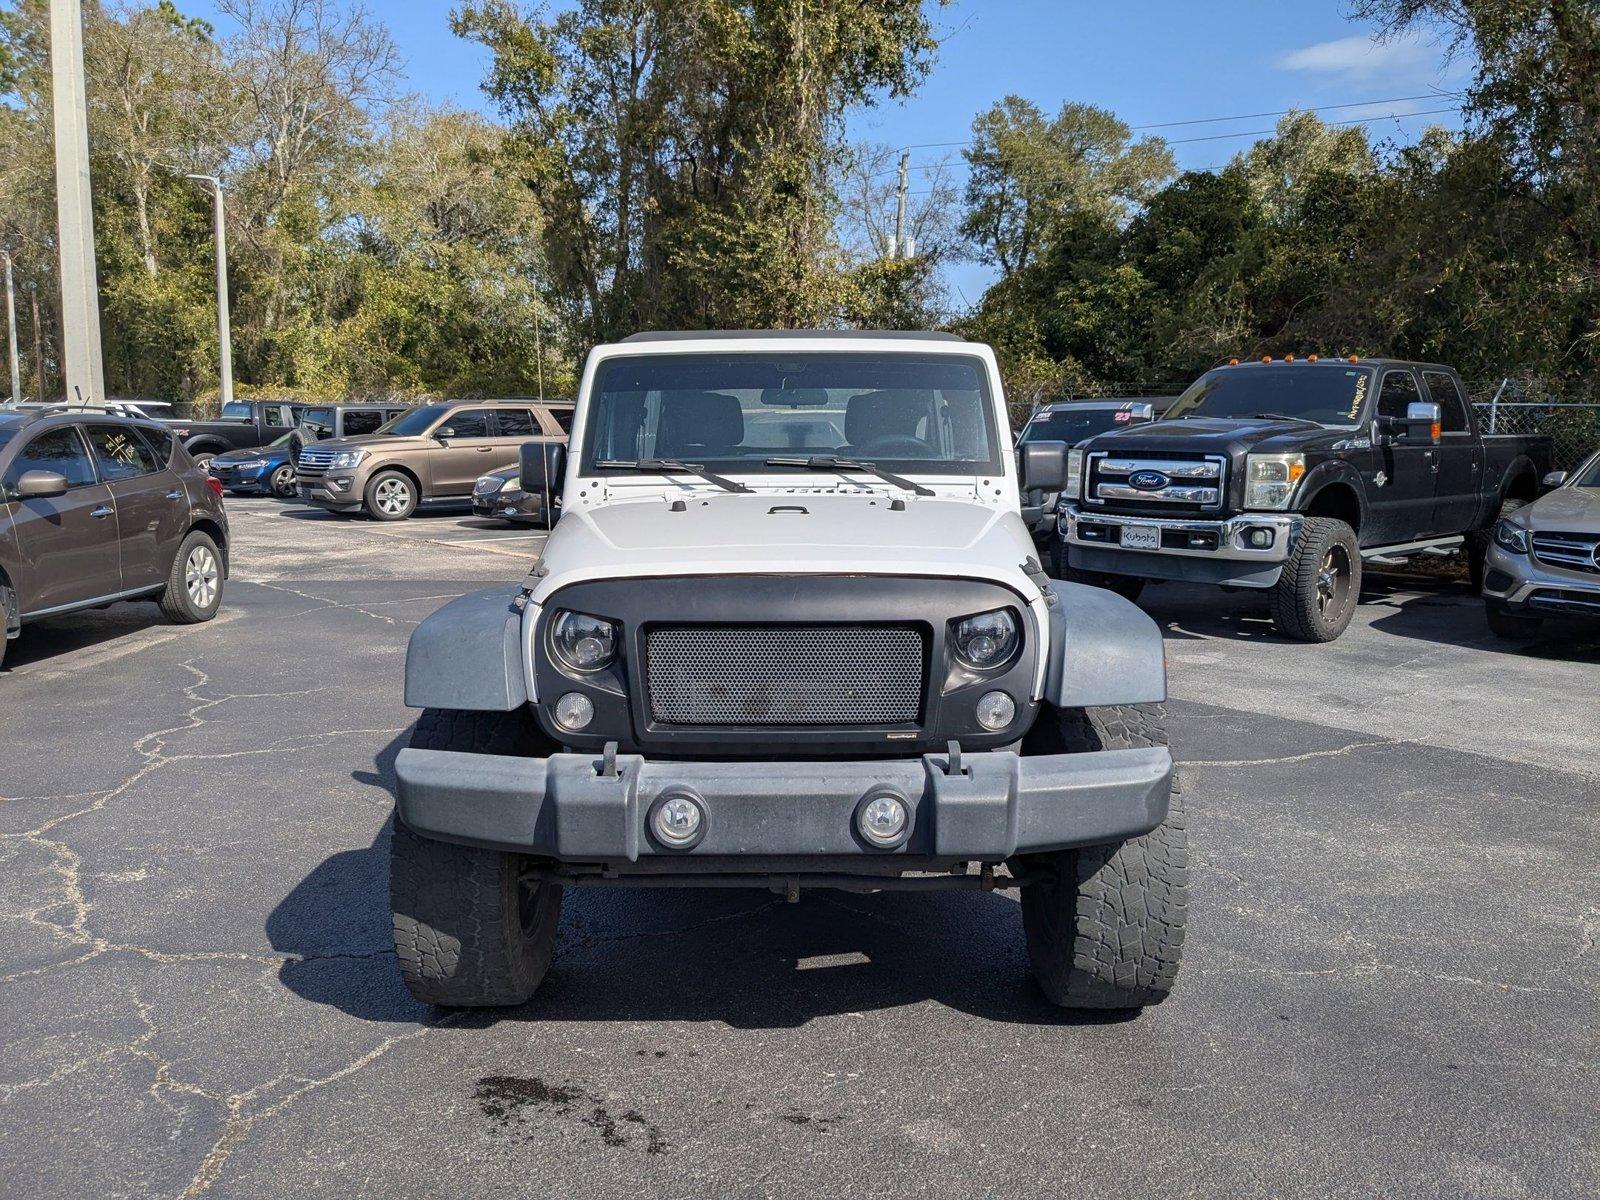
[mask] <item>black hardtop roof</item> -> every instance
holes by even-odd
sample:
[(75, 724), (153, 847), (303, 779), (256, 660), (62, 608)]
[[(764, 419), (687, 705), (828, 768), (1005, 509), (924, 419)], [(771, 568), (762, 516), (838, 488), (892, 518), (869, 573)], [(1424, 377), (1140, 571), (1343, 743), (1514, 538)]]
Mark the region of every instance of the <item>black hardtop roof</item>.
[(917, 340), (948, 342), (965, 342), (964, 338), (950, 332), (930, 331), (788, 329), (781, 330), (742, 329), (738, 330), (684, 330), (636, 332), (619, 340), (624, 344), (655, 341), (673, 341), (741, 339), (816, 340), (836, 339), (874, 341), (894, 341)]

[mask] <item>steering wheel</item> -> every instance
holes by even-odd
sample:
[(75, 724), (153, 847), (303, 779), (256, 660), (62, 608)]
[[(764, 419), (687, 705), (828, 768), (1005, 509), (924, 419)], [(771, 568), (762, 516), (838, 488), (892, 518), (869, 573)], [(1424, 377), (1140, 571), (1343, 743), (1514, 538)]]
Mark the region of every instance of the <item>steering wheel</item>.
[(920, 458), (931, 456), (934, 448), (921, 439), (914, 436), (888, 434), (874, 438), (853, 449), (856, 456), (863, 458), (870, 458), (879, 456)]

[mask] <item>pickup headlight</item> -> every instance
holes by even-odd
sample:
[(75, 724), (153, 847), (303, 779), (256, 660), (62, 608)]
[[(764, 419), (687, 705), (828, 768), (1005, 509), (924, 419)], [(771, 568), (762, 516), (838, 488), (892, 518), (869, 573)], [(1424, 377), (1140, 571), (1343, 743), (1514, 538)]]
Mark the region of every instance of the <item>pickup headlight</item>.
[(1493, 527), (1492, 536), (1496, 545), (1509, 552), (1519, 554), (1527, 554), (1529, 550), (1529, 531), (1505, 518), (1500, 518)]
[(328, 469), (347, 469), (356, 467), (367, 455), (366, 450), (345, 450), (334, 453), (328, 463)]
[(1001, 609), (964, 618), (954, 623), (952, 633), (952, 646), (957, 657), (966, 665), (979, 670), (989, 670), (1009, 663), (1020, 641), (1017, 620), (1011, 609)]
[(1284, 454), (1249, 454), (1246, 459), (1246, 482), (1243, 507), (1248, 510), (1287, 510), (1296, 486), (1306, 471), (1304, 453)]
[(580, 673), (594, 672), (615, 661), (618, 651), (618, 629), (615, 623), (601, 617), (570, 611), (556, 613), (552, 627), (552, 646), (556, 656), (565, 667)]
[(1066, 476), (1058, 501), (1080, 499), (1082, 482), (1083, 450), (1075, 448), (1067, 450), (1066, 461)]

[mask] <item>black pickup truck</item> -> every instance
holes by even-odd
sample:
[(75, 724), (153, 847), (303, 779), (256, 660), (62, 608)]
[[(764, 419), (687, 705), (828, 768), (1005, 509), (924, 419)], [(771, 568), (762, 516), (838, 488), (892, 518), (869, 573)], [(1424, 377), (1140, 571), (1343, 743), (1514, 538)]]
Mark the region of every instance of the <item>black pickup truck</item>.
[(1070, 574), (1131, 593), (1146, 579), (1183, 580), (1270, 591), (1274, 622), (1282, 634), (1302, 641), (1332, 641), (1347, 627), (1360, 594), (1362, 558), (1388, 560), (1465, 543), (1476, 571), (1481, 569), (1482, 538), (1508, 501), (1532, 501), (1553, 457), (1548, 437), (1481, 434), (1457, 374), (1447, 366), (1382, 359), (1309, 359), (1231, 363), (1206, 372), (1156, 422), (1097, 437), (1068, 454), (1068, 482), (1060, 500), (1058, 527)]
[(307, 406), (301, 403), (278, 400), (235, 400), (224, 404), (218, 420), (195, 421), (168, 419), (161, 422), (172, 429), (192, 458), (203, 467), (215, 456), (229, 451), (264, 446), (297, 426)]

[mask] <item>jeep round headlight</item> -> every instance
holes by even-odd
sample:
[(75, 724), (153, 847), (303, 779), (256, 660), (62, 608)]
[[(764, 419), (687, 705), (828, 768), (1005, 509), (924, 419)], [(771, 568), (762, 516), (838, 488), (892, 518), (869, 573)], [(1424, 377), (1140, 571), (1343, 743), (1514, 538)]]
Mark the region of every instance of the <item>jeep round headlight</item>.
[(615, 660), (618, 650), (617, 625), (603, 618), (573, 611), (562, 611), (556, 615), (552, 629), (552, 646), (557, 657), (564, 666), (578, 672), (590, 672), (601, 669)]
[(1016, 617), (1010, 609), (1001, 609), (965, 618), (955, 623), (952, 634), (952, 643), (956, 656), (966, 665), (981, 670), (993, 669), (1010, 661), (1018, 645), (1019, 635)]

